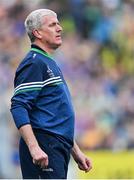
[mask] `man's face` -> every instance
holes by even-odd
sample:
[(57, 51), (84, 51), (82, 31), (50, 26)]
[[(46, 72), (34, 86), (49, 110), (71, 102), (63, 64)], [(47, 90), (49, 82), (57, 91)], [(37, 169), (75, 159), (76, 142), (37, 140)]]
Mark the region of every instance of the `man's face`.
[(40, 30), (39, 30), (41, 35), (41, 39), (39, 40), (41, 40), (43, 44), (52, 49), (56, 49), (62, 44), (62, 40), (61, 36), (62, 28), (60, 25), (58, 20), (57, 17), (53, 16), (49, 16), (51, 15), (47, 16), (44, 16), (42, 19), (42, 26)]

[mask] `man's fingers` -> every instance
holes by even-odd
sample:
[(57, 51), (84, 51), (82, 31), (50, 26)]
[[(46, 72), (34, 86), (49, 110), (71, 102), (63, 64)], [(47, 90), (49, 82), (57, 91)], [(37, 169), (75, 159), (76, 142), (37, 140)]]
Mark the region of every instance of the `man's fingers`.
[(84, 160), (86, 161), (80, 162), (78, 164), (79, 169), (84, 171), (87, 172), (91, 170), (92, 169), (92, 165), (90, 164), (92, 164), (90, 160), (88, 159)]
[(44, 161), (42, 161), (40, 166), (42, 169), (47, 167), (48, 166), (48, 162)]
[(80, 170), (86, 171), (85, 170), (85, 169), (83, 165), (79, 164), (78, 166)]
[(42, 169), (43, 168), (44, 168), (48, 166), (48, 158), (46, 158), (42, 160), (40, 165)]
[(89, 172), (92, 168), (91, 163), (87, 160), (83, 165), (83, 169), (85, 172)]
[(38, 160), (33, 159), (33, 163), (36, 165), (41, 166), (39, 167), (44, 168), (48, 166), (48, 156), (46, 157), (44, 157)]
[(38, 161), (33, 159), (33, 164), (38, 165), (40, 165), (40, 161), (38, 159)]
[(91, 160), (87, 159), (86, 158), (87, 171), (87, 172), (92, 169), (92, 164)]
[(36, 164), (36, 162), (33, 158), (33, 164)]

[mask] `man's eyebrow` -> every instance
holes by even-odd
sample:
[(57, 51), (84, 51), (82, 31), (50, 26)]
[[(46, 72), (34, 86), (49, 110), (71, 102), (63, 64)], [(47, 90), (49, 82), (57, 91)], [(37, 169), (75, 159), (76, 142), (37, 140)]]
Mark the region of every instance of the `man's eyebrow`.
[(49, 25), (53, 25), (57, 24), (60, 25), (60, 22), (58, 21), (56, 22), (50, 22)]

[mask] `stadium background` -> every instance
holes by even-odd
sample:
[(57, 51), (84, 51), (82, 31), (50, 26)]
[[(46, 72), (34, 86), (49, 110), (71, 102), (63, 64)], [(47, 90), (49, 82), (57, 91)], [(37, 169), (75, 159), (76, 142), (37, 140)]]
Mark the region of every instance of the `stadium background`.
[(134, 0), (43, 0), (0, 0), (0, 178), (20, 178), (20, 172), (18, 154), (18, 143), (19, 135), (13, 122), (10, 112), (10, 99), (13, 93), (13, 81), (15, 69), (28, 50), (30, 46), (24, 29), (23, 22), (27, 14), (32, 10), (40, 8), (49, 8), (57, 12), (59, 18), (64, 29), (63, 36), (64, 41), (62, 46), (54, 55), (58, 63), (62, 70), (67, 81), (71, 92), (76, 113), (76, 119), (75, 136), (78, 143), (84, 152), (92, 158), (93, 164), (93, 170), (89, 173), (81, 173), (76, 166), (72, 159), (69, 168), (68, 178), (126, 178), (134, 178), (134, 169), (132, 164), (134, 164), (134, 77), (134, 4)]

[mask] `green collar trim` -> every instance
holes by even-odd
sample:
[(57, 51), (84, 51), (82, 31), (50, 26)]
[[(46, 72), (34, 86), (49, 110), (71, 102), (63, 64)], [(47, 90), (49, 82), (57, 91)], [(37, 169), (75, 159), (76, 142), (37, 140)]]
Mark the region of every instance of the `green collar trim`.
[(33, 48), (31, 48), (31, 50), (39, 53), (47, 57), (48, 57), (53, 60), (52, 56), (51, 56), (47, 53), (46, 52), (39, 49)]

